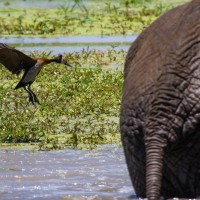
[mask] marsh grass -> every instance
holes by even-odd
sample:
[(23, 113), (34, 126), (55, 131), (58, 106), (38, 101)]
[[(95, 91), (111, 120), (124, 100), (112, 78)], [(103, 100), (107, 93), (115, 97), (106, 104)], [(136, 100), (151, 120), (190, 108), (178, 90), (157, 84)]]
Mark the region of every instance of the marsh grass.
[(157, 1), (135, 1), (131, 0), (112, 2), (114, 1), (106, 1), (98, 3), (97, 1), (88, 7), (78, 0), (74, 2), (74, 6), (67, 4), (60, 4), (59, 8), (39, 9), (34, 9), (30, 8), (26, 9), (0, 9), (0, 29), (1, 35), (29, 35), (33, 36), (66, 35), (119, 35), (138, 33), (142, 31), (158, 17), (166, 11), (176, 5), (178, 3), (168, 3), (168, 1), (161, 2)]
[[(98, 50), (89, 51), (85, 50), (81, 53), (75, 53), (66, 55), (66, 59), (75, 67), (71, 69), (59, 64), (54, 64), (46, 66), (41, 72), (34, 83), (32, 87), (37, 94), (42, 103), (40, 106), (36, 105), (31, 105), (28, 101), (27, 93), (23, 89), (13, 90), (20, 78), (10, 73), (3, 67), (0, 68), (0, 80), (1, 78), (0, 89), (0, 142), (5, 143), (37, 143), (37, 147), (41, 150), (60, 149), (64, 148), (68, 146), (75, 148), (94, 148), (99, 144), (106, 144), (119, 143), (120, 139), (119, 132), (119, 120), (118, 120), (121, 95), (121, 91), (123, 76), (122, 70), (115, 68), (117, 63), (122, 69), (125, 51), (112, 51), (112, 56), (110, 51), (96, 51)], [(33, 52), (36, 57), (40, 52)], [(110, 63), (111, 58), (113, 61), (113, 67)], [(46, 54), (43, 51), (39, 56)]]

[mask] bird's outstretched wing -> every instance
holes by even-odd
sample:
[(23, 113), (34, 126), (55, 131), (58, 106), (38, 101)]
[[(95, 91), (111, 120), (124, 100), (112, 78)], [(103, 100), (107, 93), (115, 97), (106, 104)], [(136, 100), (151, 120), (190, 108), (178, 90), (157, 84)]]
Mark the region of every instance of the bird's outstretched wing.
[(34, 59), (26, 55), (18, 50), (15, 49), (5, 44), (1, 43), (0, 44), (0, 63), (2, 64), (10, 71), (14, 74), (18, 74), (20, 73), (22, 69), (26, 69), (35, 65), (37, 61)]

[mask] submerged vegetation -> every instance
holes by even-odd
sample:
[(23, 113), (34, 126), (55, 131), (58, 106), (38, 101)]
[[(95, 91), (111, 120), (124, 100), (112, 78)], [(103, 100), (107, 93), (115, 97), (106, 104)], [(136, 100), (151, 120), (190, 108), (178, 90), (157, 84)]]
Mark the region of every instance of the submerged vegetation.
[(29, 35), (33, 36), (72, 35), (126, 35), (140, 32), (155, 20), (160, 15), (167, 10), (178, 4), (177, 1), (173, 2), (168, 0), (168, 1), (139, 0), (111, 1), (111, 0), (91, 2), (87, 4), (79, 3), (82, 1), (74, 0), (74, 4), (67, 1), (60, 1), (57, 8), (50, 8), (46, 9), (34, 8), (19, 9), (15, 8), (0, 9), (0, 31), (1, 35)]
[[(122, 70), (116, 68), (117, 65), (122, 66), (125, 54), (125, 51), (99, 51), (95, 50), (91, 51), (84, 51), (80, 54), (77, 53), (69, 54), (66, 57), (74, 66), (73, 70), (58, 64), (53, 64), (45, 67), (33, 85), (34, 90), (37, 91), (38, 96), (41, 100), (42, 105), (39, 106), (28, 103), (28, 97), (24, 90), (13, 90), (20, 77), (13, 75), (3, 67), (1, 68), (0, 101), (0, 130), (0, 141), (6, 143), (22, 143), (26, 142), (33, 143), (38, 142), (40, 150), (59, 149), (69, 146), (76, 148), (82, 148), (82, 146), (92, 149), (98, 144), (104, 144), (119, 143), (120, 138), (118, 124), (119, 107), (120, 103), (122, 82), (123, 77)], [(111, 66), (109, 61), (113, 61), (113, 69), (108, 70), (102, 69), (102, 66)], [(36, 57), (39, 52), (34, 52)]]

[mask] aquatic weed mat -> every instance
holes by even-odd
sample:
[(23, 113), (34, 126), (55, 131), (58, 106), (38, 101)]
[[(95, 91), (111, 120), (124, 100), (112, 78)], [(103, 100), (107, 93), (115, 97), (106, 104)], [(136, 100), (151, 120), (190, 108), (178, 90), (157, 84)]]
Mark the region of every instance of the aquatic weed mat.
[[(0, 88), (0, 142), (9, 144), (24, 143), (37, 144), (37, 148), (41, 150), (62, 149), (67, 147), (78, 148), (86, 148), (93, 149), (96, 145), (103, 144), (111, 144), (120, 143), (119, 124), (119, 110), (121, 98), (121, 93), (123, 78), (123, 74), (122, 70), (125, 55), (125, 51), (100, 51), (95, 50), (91, 51), (84, 51), (80, 54), (76, 53), (69, 54), (64, 57), (74, 67), (71, 69), (59, 64), (54, 64), (44, 67), (32, 86), (33, 91), (37, 94), (41, 102), (41, 105), (33, 105), (28, 102), (28, 95), (23, 89), (15, 90), (13, 88), (21, 78), (11, 74), (5, 67), (1, 66), (0, 71), (0, 80), (1, 78)], [(35, 52), (35, 56), (41, 56), (39, 52)], [(117, 69), (116, 66), (122, 66)], [(42, 55), (46, 54), (43, 51)]]
[(15, 35), (22, 36), (20, 35), (39, 36), (66, 35), (124, 35), (138, 33), (145, 29), (148, 26), (157, 18), (165, 12), (173, 7), (174, 7), (189, 0), (181, 1), (157, 1), (150, 0), (146, 1), (134, 0), (127, 0), (125, 1), (97, 1), (87, 4), (83, 7), (82, 5), (78, 6), (64, 2), (58, 3), (58, 7), (45, 9), (43, 8), (13, 8), (5, 7), (0, 9), (0, 28), (1, 36), (9, 35)]

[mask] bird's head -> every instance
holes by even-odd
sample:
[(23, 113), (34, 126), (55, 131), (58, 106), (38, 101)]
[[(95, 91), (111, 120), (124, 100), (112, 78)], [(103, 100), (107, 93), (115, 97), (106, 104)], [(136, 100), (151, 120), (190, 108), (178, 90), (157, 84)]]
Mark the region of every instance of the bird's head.
[(55, 58), (54, 59), (53, 58), (54, 62), (63, 64), (72, 68), (72, 66), (68, 63), (66, 59), (63, 59), (63, 56), (61, 54), (59, 55)]
[(53, 61), (57, 63), (61, 63), (62, 62), (62, 58), (63, 56), (61, 54), (59, 55), (51, 60), (53, 60)]

